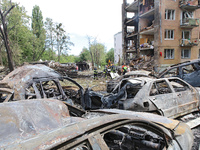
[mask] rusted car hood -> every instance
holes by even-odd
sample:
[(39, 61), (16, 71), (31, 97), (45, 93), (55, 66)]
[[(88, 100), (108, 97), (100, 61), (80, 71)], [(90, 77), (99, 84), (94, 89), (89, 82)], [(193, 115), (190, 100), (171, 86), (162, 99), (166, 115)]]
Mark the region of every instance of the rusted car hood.
[(61, 101), (55, 100), (20, 100), (22, 101), (0, 103), (0, 148), (4, 147), (5, 146), (11, 145), (38, 135), (45, 132), (46, 131), (50, 131), (76, 122), (82, 120), (82, 118), (77, 118), (71, 117), (69, 116), (69, 112), (67, 108)]
[(171, 130), (175, 129), (180, 122), (176, 120), (175, 120), (162, 116), (149, 113), (141, 112), (135, 112), (126, 110), (112, 109), (101, 109), (97, 110), (93, 110), (93, 112), (101, 112), (113, 114), (120, 114), (129, 115), (135, 117), (146, 119), (148, 120), (164, 126)]

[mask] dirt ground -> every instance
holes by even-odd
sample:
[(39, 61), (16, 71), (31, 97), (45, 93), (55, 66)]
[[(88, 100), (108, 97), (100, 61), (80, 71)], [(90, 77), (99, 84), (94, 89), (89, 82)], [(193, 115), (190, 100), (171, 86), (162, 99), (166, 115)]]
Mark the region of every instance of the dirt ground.
[(80, 84), (84, 89), (88, 87), (93, 87), (92, 89), (95, 91), (106, 91), (106, 83), (108, 80), (100, 78), (97, 79), (99, 80), (94, 80), (93, 77), (89, 77), (91, 78), (79, 78), (73, 79)]

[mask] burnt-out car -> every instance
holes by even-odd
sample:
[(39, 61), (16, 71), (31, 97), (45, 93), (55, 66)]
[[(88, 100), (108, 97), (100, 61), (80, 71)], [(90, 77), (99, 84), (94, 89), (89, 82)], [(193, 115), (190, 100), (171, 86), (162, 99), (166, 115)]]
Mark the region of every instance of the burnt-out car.
[(160, 73), (159, 72), (158, 78), (174, 77), (178, 77), (189, 83), (191, 85), (195, 87), (200, 87), (200, 59), (195, 60), (188, 61), (181, 63), (170, 66), (164, 70)]
[(106, 88), (107, 86), (107, 91), (108, 93), (112, 92), (112, 91), (121, 80), (127, 78), (131, 78), (142, 77), (146, 77), (157, 78), (151, 74), (151, 72), (144, 70), (135, 70), (137, 71), (132, 71), (128, 72), (124, 75), (117, 77), (107, 82)]
[(175, 118), (199, 110), (200, 102), (199, 97), (200, 99), (199, 89), (193, 87), (186, 82), (177, 77), (167, 78), (155, 79), (144, 77), (134, 78), (123, 79), (115, 88), (110, 94), (106, 95), (101, 94), (93, 91), (88, 90), (89, 100), (85, 102), (86, 104), (86, 109), (109, 108), (116, 108), (120, 109), (136, 111), (149, 112), (156, 113), (168, 117)]
[(67, 101), (72, 104), (75, 102), (80, 105), (83, 97), (84, 91), (83, 87), (75, 81), (68, 77), (64, 77), (54, 70), (46, 66), (41, 64), (36, 64), (38, 65), (25, 65), (16, 69), (10, 73), (1, 81), (0, 82), (0, 101), (3, 102), (13, 101), (17, 100), (26, 99), (40, 99), (47, 98), (56, 99), (64, 101)]
[(191, 149), (193, 142), (193, 136), (190, 128), (184, 123), (157, 115), (145, 113), (122, 111), (124, 110), (101, 110), (85, 114), (83, 118), (77, 117), (71, 117), (67, 108), (61, 101), (44, 99), (42, 100), (24, 100), (13, 102), (6, 102), (0, 104), (0, 148), (3, 149), (48, 149), (91, 150), (106, 150), (110, 149), (125, 150), (133, 150), (137, 149), (144, 150), (170, 150), (174, 149), (179, 150), (187, 150)]

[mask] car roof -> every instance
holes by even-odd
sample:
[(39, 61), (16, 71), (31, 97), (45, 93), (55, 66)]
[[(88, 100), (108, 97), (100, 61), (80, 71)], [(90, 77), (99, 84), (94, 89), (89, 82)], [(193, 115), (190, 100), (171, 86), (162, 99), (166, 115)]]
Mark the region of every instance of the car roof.
[(58, 78), (62, 76), (57, 72), (49, 67), (41, 64), (37, 64), (35, 65), (25, 65), (17, 68), (13, 71), (8, 74), (1, 82), (0, 80), (0, 87), (3, 88), (9, 88), (14, 90), (15, 92), (15, 97), (19, 97), (16, 99), (20, 99), (25, 97), (23, 95), (25, 92), (25, 87), (26, 89), (28, 85), (33, 82), (34, 79), (45, 78)]
[(146, 82), (150, 82), (156, 80), (148, 77), (138, 77), (136, 78), (128, 78), (123, 80), (126, 80), (134, 84), (135, 83), (141, 83), (144, 82), (142, 83)]
[(23, 100), (14, 102), (10, 102), (0, 103), (0, 115), (1, 113), (0, 122), (1, 126), (0, 127), (0, 147), (3, 147), (7, 145), (13, 144), (20, 141), (29, 139), (31, 137), (36, 136), (46, 131), (50, 131), (54, 129), (69, 125), (78, 122), (84, 118), (80, 118), (70, 117), (68, 108), (66, 106), (62, 101), (56, 100), (44, 99), (40, 100), (38, 99), (36, 100)]
[(160, 77), (166, 70), (168, 70), (172, 68), (181, 67), (187, 65), (193, 64), (196, 63), (200, 63), (200, 59), (194, 59), (196, 60), (191, 60), (180, 63), (172, 65), (168, 67), (161, 72), (159, 74)]
[(35, 78), (50, 77), (59, 77), (60, 75), (59, 73), (47, 66), (41, 64), (38, 64), (34, 65), (25, 65), (17, 68), (13, 71), (8, 74), (2, 81), (2, 82), (6, 82), (11, 86), (18, 84), (22, 84), (21, 85), (28, 83), (26, 82), (29, 82)]
[(140, 75), (149, 76), (147, 75), (151, 74), (151, 72), (144, 70), (138, 70), (134, 71), (131, 71), (126, 73), (125, 75)]

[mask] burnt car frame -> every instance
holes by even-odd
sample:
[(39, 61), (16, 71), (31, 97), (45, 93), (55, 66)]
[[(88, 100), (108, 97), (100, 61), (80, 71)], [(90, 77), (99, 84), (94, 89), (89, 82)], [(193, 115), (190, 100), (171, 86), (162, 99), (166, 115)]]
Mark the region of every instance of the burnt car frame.
[(6, 76), (0, 83), (0, 101), (3, 102), (13, 101), (17, 100), (26, 99), (43, 99), (47, 98), (56, 99), (64, 101), (69, 101), (67, 102), (73, 105), (75, 101), (79, 106), (83, 102), (84, 94), (84, 90), (82, 86), (72, 79), (66, 76), (64, 77), (59, 74), (59, 73), (48, 67), (44, 65), (38, 64), (36, 65), (26, 65), (18, 68), (13, 71)]
[(164, 70), (160, 73), (159, 72), (158, 78), (174, 77), (178, 77), (189, 83), (191, 85), (195, 87), (200, 87), (200, 79), (199, 81), (200, 75), (200, 59), (198, 59), (196, 60), (187, 61), (182, 63), (181, 63), (170, 66)]
[(151, 72), (144, 70), (138, 70), (134, 71), (128, 72), (124, 75), (120, 76), (108, 81), (106, 86), (107, 88), (107, 92), (109, 93), (113, 91), (113, 90), (122, 79), (129, 78), (143, 77), (147, 77), (156, 78), (155, 76), (151, 75)]
[(199, 89), (193, 87), (186, 82), (177, 77), (156, 79), (142, 77), (139, 78), (129, 78), (121, 80), (121, 81), (110, 94), (106, 95), (89, 90), (89, 100), (85, 102), (86, 106), (86, 109), (109, 108), (115, 108), (127, 110), (147, 112), (155, 113), (164, 116), (172, 118), (176, 118), (192, 112), (199, 111), (200, 102), (199, 97), (200, 97), (199, 93)]
[(182, 150), (186, 150), (191, 149), (193, 142), (193, 136), (190, 128), (184, 123), (164, 117), (146, 113), (131, 112), (120, 110), (99, 110), (85, 114), (84, 118), (76, 117), (71, 117), (67, 108), (61, 101), (44, 99), (42, 100), (24, 100), (0, 104), (0, 115), (1, 113), (0, 122), (0, 148), (3, 149), (82, 149), (86, 150), (95, 149), (102, 149), (106, 150), (111, 149), (146, 149), (150, 150), (154, 149), (158, 150), (163, 149), (169, 150), (173, 149)]

